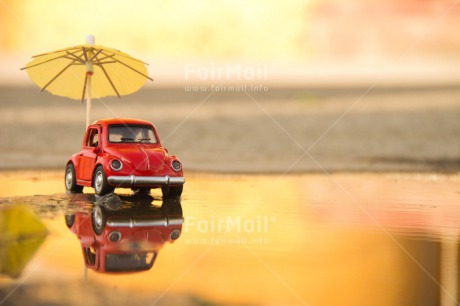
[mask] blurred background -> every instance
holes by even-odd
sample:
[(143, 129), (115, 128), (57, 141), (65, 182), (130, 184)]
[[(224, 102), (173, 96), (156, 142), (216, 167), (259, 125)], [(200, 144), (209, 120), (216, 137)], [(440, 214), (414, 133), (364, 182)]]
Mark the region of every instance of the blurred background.
[(164, 145), (181, 158), (187, 170), (229, 172), (270, 172), (283, 173), (313, 171), (458, 171), (460, 167), (460, 143), (456, 140), (460, 130), (460, 34), (456, 30), (460, 25), (460, 8), (456, 0), (396, 0), (262, 1), (146, 1), (112, 1), (2, 0), (0, 5), (0, 117), (2, 124), (0, 143), (0, 169), (64, 167), (68, 157), (79, 149), (84, 131), (85, 104), (39, 91), (21, 68), (36, 54), (84, 43), (86, 34), (95, 34), (96, 43), (118, 49), (149, 63), (149, 75), (155, 79), (130, 97), (97, 99), (93, 104), (93, 120), (106, 117), (134, 117), (153, 121), (157, 126)]
[[(294, 304), (306, 299), (313, 304), (358, 304), (389, 305), (436, 304), (442, 292), (455, 294), (458, 283), (456, 258), (458, 250), (458, 175), (446, 176), (431, 172), (456, 173), (460, 170), (460, 0), (216, 0), (212, 1), (102, 0), (0, 0), (0, 171), (3, 196), (45, 194), (52, 196), (31, 196), (27, 202), (46, 220), (49, 237), (24, 275), (33, 276), (21, 286), (0, 279), (0, 294), (19, 288), (7, 303), (25, 304), (26, 300), (45, 297), (54, 303), (90, 301), (132, 302), (144, 300), (169, 304), (211, 304), (200, 298), (208, 297), (220, 303), (251, 303)], [(152, 273), (120, 283), (118, 278), (90, 275), (91, 285), (81, 289), (81, 254), (79, 242), (64, 226), (63, 218), (55, 217), (73, 210), (72, 201), (57, 194), (64, 191), (62, 179), (67, 159), (80, 149), (85, 130), (85, 103), (42, 92), (21, 69), (34, 55), (84, 43), (87, 34), (95, 35), (96, 43), (119, 49), (148, 63), (149, 75), (154, 79), (131, 96), (93, 99), (92, 118), (129, 117), (149, 120), (156, 125), (163, 145), (183, 161), (187, 185), (183, 199), (184, 217), (195, 217), (195, 222), (230, 218), (255, 219), (268, 215), (271, 219), (268, 245), (216, 245), (194, 244), (185, 240), (215, 237), (193, 229), (173, 246), (165, 247)], [(276, 173), (271, 176), (208, 175), (202, 173)], [(284, 174), (307, 173), (360, 172), (355, 174), (284, 176)], [(61, 169), (43, 175), (38, 169)], [(214, 289), (196, 281), (197, 275)], [(238, 231), (227, 237), (246, 237)], [(19, 170), (20, 176), (5, 170)], [(11, 200), (3, 198), (3, 207)]]

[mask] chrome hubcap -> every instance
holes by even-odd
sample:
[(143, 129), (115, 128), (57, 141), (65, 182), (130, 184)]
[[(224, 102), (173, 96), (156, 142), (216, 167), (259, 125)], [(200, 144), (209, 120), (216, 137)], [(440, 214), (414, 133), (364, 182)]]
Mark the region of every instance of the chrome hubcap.
[(102, 188), (103, 180), (103, 176), (101, 172), (99, 170), (96, 174), (95, 184), (95, 188), (98, 193)]
[(71, 187), (73, 179), (72, 173), (71, 169), (68, 169), (66, 175), (65, 184), (66, 182), (66, 187), (69, 191), (71, 188)]

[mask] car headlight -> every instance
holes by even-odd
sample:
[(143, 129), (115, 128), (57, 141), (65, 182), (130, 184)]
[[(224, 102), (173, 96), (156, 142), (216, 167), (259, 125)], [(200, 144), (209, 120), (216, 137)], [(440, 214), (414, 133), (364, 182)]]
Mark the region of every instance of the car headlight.
[(111, 169), (115, 171), (120, 171), (123, 167), (123, 163), (119, 160), (115, 159), (111, 161), (110, 164)]
[(122, 236), (120, 232), (118, 231), (114, 231), (109, 234), (109, 240), (112, 242), (116, 242), (120, 241)]
[(177, 229), (173, 230), (170, 234), (170, 236), (171, 240), (175, 240), (179, 238), (181, 234), (182, 233), (178, 230)]
[(173, 169), (174, 170), (178, 172), (179, 171), (183, 168), (182, 167), (181, 163), (177, 160), (173, 160), (171, 164), (171, 165)]

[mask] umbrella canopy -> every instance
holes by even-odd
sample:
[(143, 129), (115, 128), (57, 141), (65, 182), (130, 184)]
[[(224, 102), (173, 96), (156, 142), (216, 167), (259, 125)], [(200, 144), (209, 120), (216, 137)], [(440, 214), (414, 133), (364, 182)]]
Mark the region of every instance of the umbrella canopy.
[(147, 79), (152, 80), (148, 76), (146, 66), (147, 64), (118, 50), (94, 44), (94, 36), (88, 35), (86, 44), (63, 49), (34, 56), (32, 60), (22, 69), (26, 69), (29, 76), (41, 89), (56, 95), (82, 100), (87, 99), (87, 126), (89, 126), (91, 102), (91, 98), (100, 98), (108, 96), (118, 96), (127, 95), (135, 92), (144, 85)]

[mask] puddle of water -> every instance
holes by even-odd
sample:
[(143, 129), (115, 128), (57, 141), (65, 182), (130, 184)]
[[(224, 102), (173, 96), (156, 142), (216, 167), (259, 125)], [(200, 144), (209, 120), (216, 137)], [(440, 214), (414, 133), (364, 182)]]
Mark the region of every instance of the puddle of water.
[[(458, 226), (460, 219), (458, 178), (454, 176), (340, 174), (329, 176), (316, 175), (277, 177), (273, 176), (195, 176), (189, 178), (181, 201), (164, 202), (155, 190), (152, 197), (140, 198), (129, 195), (111, 198), (104, 202), (89, 194), (74, 196), (62, 194), (62, 181), (45, 174), (37, 180), (42, 188), (42, 196), (0, 199), (0, 204), (7, 205), (12, 202), (26, 202), (41, 216), (49, 232), (47, 239), (16, 282), (0, 277), (0, 298), (21, 284), (6, 300), (13, 302), (20, 299), (21, 288), (27, 288), (34, 296), (49, 301), (57, 296), (36, 284), (45, 283), (48, 288), (64, 287), (69, 293), (62, 297), (62, 304), (98, 303), (97, 295), (109, 299), (112, 304), (120, 304), (128, 300), (132, 304), (164, 305), (169, 304), (198, 305), (208, 302), (223, 304), (288, 305), (455, 305), (457, 300), (458, 274)], [(94, 232), (98, 225), (95, 218), (107, 225), (101, 233)], [(17, 175), (20, 184), (28, 185), (28, 178)], [(131, 270), (130, 274), (113, 274), (116, 269)], [(30, 188), (9, 196), (28, 195)], [(103, 207), (103, 215), (95, 213), (97, 207)]]

